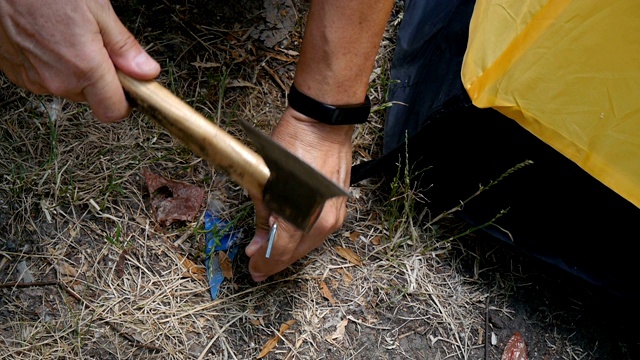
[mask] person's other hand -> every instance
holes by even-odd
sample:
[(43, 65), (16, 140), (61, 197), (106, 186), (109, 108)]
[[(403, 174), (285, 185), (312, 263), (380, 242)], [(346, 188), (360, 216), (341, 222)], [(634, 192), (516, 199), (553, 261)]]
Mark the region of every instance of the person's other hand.
[(95, 115), (100, 121), (109, 122), (120, 120), (128, 116), (130, 109), (116, 74), (116, 68), (137, 79), (148, 80), (155, 78), (160, 70), (159, 64), (149, 56), (119, 20), (108, 0), (1, 0), (0, 5), (0, 68), (12, 82), (37, 94), (51, 94), (79, 102), (87, 102)]
[[(341, 226), (346, 216), (346, 197), (336, 197), (327, 201), (318, 220), (309, 232), (304, 233), (285, 221), (271, 214), (263, 204), (259, 195), (252, 194), (256, 212), (256, 234), (245, 250), (250, 259), (249, 268), (252, 278), (256, 281), (262, 281), (271, 275), (281, 271), (314, 249), (320, 246), (327, 237)], [(352, 142), (353, 126), (333, 126), (323, 124), (302, 115), (288, 107), (272, 134), (273, 139), (339, 185), (346, 189), (349, 185), (352, 160)], [(278, 222), (275, 240), (269, 260), (265, 256), (267, 247), (269, 231), (274, 222)]]

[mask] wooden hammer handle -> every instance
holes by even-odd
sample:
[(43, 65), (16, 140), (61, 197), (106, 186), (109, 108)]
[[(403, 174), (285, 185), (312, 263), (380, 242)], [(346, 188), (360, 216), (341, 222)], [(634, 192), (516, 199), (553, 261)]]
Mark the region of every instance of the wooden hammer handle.
[(262, 195), (266, 183), (270, 175), (270, 171), (261, 156), (203, 116), (156, 81), (142, 81), (134, 79), (118, 71), (118, 76), (125, 91), (138, 107), (175, 137), (182, 142), (195, 153), (207, 161), (217, 169), (224, 171), (235, 181), (250, 193)]

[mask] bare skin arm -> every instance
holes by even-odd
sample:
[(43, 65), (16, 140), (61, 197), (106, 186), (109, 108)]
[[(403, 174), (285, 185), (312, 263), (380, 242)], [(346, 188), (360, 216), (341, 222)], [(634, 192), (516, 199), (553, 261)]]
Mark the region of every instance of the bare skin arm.
[(67, 98), (73, 101), (88, 102), (94, 114), (100, 121), (109, 122), (123, 119), (131, 112), (115, 72), (116, 67), (134, 78), (143, 80), (156, 78), (160, 70), (159, 64), (148, 55), (116, 16), (109, 0), (1, 0), (0, 5), (0, 69), (13, 83), (39, 94), (51, 94)]
[[(382, 36), (393, 5), (393, 0), (317, 0), (312, 2), (306, 25), (303, 43), (294, 82), (301, 92), (319, 101), (334, 105), (357, 104), (363, 102)], [(320, 219), (309, 233), (304, 234), (283, 221), (274, 217), (261, 204), (259, 196), (252, 194), (256, 204), (257, 220), (257, 231), (252, 241), (245, 250), (250, 259), (250, 271), (255, 281), (261, 281), (285, 268), (322, 244), (327, 237), (341, 226), (346, 216), (346, 198), (333, 198), (326, 203)], [(352, 159), (351, 137), (355, 126), (334, 126), (322, 124), (288, 107), (272, 135), (281, 144), (342, 186), (348, 189)], [(278, 224), (277, 236), (270, 259), (265, 258), (266, 246), (269, 228), (276, 220)]]

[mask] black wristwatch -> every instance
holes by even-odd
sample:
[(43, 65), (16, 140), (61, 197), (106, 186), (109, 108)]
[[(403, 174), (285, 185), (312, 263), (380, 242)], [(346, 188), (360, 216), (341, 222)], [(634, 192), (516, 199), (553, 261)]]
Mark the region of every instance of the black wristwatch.
[(331, 125), (352, 125), (365, 123), (368, 119), (371, 109), (371, 103), (368, 95), (365, 95), (364, 103), (351, 105), (340, 105), (338, 106), (325, 104), (314, 99), (302, 93), (292, 84), (289, 92), (287, 96), (288, 104), (295, 110), (306, 116), (323, 123)]

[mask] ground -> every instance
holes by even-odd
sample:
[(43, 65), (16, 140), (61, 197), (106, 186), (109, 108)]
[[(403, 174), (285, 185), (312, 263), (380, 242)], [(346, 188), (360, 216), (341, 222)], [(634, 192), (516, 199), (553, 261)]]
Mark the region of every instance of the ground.
[[(241, 254), (233, 263), (233, 273), (213, 302), (205, 281), (189, 274), (184, 257), (198, 265), (204, 260), (203, 208), (195, 219), (164, 226), (155, 220), (142, 171), (146, 169), (176, 181), (195, 185), (207, 191), (206, 204), (223, 203), (219, 216), (235, 220), (245, 245), (251, 236), (253, 215), (250, 201), (240, 188), (196, 156), (140, 112), (119, 124), (98, 124), (86, 106), (47, 96), (34, 96), (0, 78), (0, 175), (0, 356), (8, 358), (85, 358), (256, 359), (272, 338), (280, 338), (265, 359), (500, 359), (508, 340), (517, 332), (523, 336), (530, 359), (632, 359), (637, 357), (637, 309), (573, 277), (530, 258), (478, 232), (460, 236), (467, 228), (452, 215), (438, 216), (427, 211), (428, 192), (406, 186), (401, 175), (392, 197), (384, 180), (373, 178), (351, 187), (347, 222), (322, 247), (265, 283), (255, 284), (247, 274), (247, 258)], [(268, 132), (285, 107), (285, 94), (292, 81), (308, 3), (288, 0), (242, 1), (118, 1), (112, 1), (121, 19), (164, 68), (158, 80), (207, 117), (241, 138), (236, 119), (246, 119)], [(402, 17), (402, 2), (398, 3), (389, 24), (371, 80), (370, 94), (375, 105), (371, 123), (358, 128), (354, 137), (354, 160), (358, 162), (379, 156), (385, 92), (395, 30)], [(342, 248), (355, 255), (349, 261)]]

